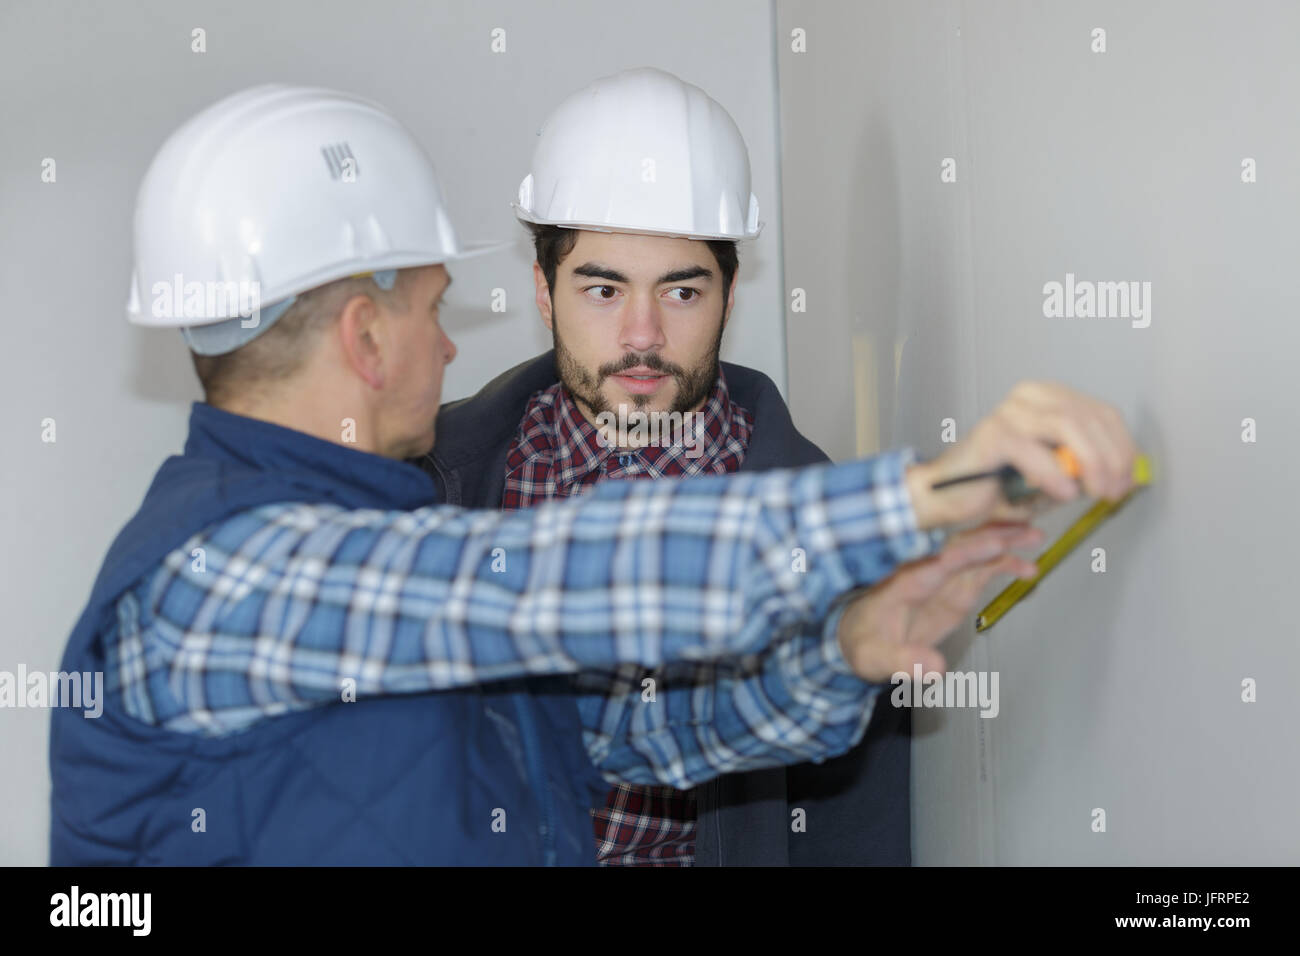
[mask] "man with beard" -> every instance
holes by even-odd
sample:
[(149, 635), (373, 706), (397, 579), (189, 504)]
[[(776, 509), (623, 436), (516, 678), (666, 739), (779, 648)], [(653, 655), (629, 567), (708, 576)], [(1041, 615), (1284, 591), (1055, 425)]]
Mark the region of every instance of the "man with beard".
[[(425, 463), (454, 504), (513, 509), (578, 494), (607, 479), (686, 477), (809, 465), (829, 459), (796, 429), (776, 385), (762, 372), (719, 361), (722, 335), (734, 304), (738, 241), (756, 237), (760, 227), (745, 144), (730, 115), (703, 91), (657, 69), (638, 69), (599, 80), (567, 99), (545, 123), (515, 209), (534, 234), (536, 305), (553, 338), (554, 349), (501, 375), (473, 398), (447, 406), (439, 416), (436, 447)], [(617, 784), (594, 816), (598, 860), (606, 865), (841, 864), (910, 864), (908, 711), (877, 705), (868, 733), (854, 750), (832, 761), (723, 776), (692, 790)], [(629, 696), (652, 701), (655, 688), (693, 686), (709, 693), (729, 666), (703, 665), (649, 672), (628, 666), (601, 679), (584, 674), (578, 682), (589, 739), (617, 732)], [(685, 429), (660, 429), (654, 444), (625, 427), (647, 414), (684, 416)], [(883, 602), (909, 584), (904, 570), (878, 593)], [(804, 810), (804, 831), (791, 831), (794, 810)]]

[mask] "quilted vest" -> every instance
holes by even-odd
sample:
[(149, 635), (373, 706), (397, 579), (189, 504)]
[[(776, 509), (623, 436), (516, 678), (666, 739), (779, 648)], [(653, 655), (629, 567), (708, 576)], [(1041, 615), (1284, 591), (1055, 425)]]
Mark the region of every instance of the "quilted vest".
[[(51, 733), (51, 865), (381, 864), (570, 865), (595, 863), (590, 811), (608, 789), (585, 753), (578, 708), (559, 680), (519, 680), (456, 692), (394, 696), (335, 703), (264, 720), (245, 731), (217, 739), (169, 731), (130, 717), (107, 679), (102, 716), (88, 719), (80, 709), (54, 708)], [(72, 633), (61, 664), (64, 672), (104, 671), (105, 642), (116, 637), (115, 603), (191, 536), (240, 512), (272, 502), (332, 503), (347, 508), (410, 509), (435, 503), (434, 484), (420, 469), (198, 403), (193, 407), (185, 452), (164, 462), (138, 511), (112, 544), (84, 611)]]

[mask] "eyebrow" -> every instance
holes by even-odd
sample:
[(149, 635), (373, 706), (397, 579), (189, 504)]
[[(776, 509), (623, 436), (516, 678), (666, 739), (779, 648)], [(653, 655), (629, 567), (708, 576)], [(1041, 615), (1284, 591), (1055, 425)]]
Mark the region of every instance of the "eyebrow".
[[(613, 282), (626, 283), (630, 281), (626, 275), (610, 267), (592, 262), (588, 262), (574, 268), (574, 275), (590, 278), (604, 279)], [(671, 271), (660, 276), (655, 285), (687, 281), (699, 278), (711, 279), (714, 274), (712, 270), (702, 266), (696, 265), (690, 267)]]
[(455, 278), (448, 274), (447, 283), (440, 292), (439, 295), (435, 301), (441, 302), (450, 288)]

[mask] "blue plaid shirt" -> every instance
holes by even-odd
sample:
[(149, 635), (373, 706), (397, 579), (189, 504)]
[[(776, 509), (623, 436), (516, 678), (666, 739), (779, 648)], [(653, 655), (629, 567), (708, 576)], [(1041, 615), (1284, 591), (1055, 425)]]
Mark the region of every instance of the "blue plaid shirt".
[[(333, 505), (278, 503), (241, 512), (192, 537), (118, 600), (115, 630), (106, 636), (108, 690), (121, 694), (126, 711), (143, 722), (186, 733), (225, 736), (281, 714), (340, 701), (348, 688), (361, 697), (458, 689), (517, 677), (574, 674), (591, 759), (610, 781), (690, 787), (719, 774), (822, 758), (846, 750), (861, 738), (880, 687), (855, 678), (842, 657), (837, 636), (839, 594), (889, 575), (898, 564), (933, 552), (942, 535), (918, 531), (901, 473), (913, 458), (910, 450), (850, 463), (721, 478), (603, 483), (587, 494), (510, 513), (436, 506), (409, 511), (347, 510)], [(614, 676), (655, 669), (655, 693)]]

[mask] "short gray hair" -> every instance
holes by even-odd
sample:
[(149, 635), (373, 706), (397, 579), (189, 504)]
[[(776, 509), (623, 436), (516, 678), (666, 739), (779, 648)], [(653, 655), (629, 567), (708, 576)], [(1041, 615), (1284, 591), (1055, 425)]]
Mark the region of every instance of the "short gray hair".
[(345, 304), (356, 295), (365, 295), (383, 307), (403, 312), (409, 305), (408, 281), (413, 269), (399, 269), (391, 290), (383, 289), (370, 275), (343, 278), (301, 293), (283, 314), (263, 332), (242, 346), (221, 355), (190, 354), (208, 404), (219, 406), (228, 404), (236, 394), (267, 390), (300, 370), (323, 332), (337, 320)]

